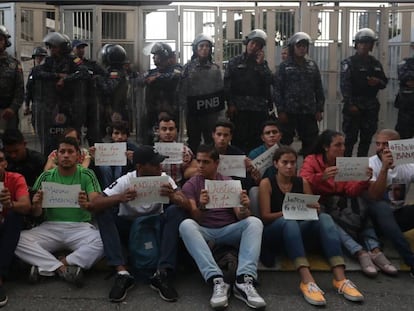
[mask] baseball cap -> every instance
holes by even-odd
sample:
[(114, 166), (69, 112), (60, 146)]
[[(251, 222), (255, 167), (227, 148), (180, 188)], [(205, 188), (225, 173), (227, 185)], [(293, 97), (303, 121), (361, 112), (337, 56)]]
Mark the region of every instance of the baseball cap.
[(133, 159), (134, 164), (148, 164), (146, 163), (154, 164), (158, 164), (168, 157), (163, 155), (162, 155), (157, 152), (154, 148), (153, 146), (147, 145), (142, 145), (137, 148), (134, 152)]
[(75, 40), (72, 41), (72, 48), (78, 47), (84, 45), (82, 46), (87, 46), (89, 45), (85, 42), (84, 41), (75, 39)]

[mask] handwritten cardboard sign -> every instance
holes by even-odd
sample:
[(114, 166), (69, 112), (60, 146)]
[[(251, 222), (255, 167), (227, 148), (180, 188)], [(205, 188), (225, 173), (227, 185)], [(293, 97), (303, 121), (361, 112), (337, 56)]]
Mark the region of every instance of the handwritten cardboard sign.
[(306, 205), (316, 203), (319, 199), (320, 195), (313, 195), (297, 193), (286, 193), (285, 196), (282, 207), (283, 217), (289, 220), (318, 220), (317, 210), (313, 208), (310, 208)]
[(243, 178), (247, 177), (246, 176), (245, 155), (220, 155), (220, 160), (218, 168), (218, 172), (224, 176), (235, 176)]
[(122, 142), (118, 143), (95, 143), (95, 166), (125, 166), (127, 163), (126, 151), (127, 151), (126, 142)]
[(394, 164), (397, 165), (401, 164), (414, 163), (414, 139), (405, 139), (403, 140), (393, 140), (388, 142), (389, 148), (392, 153), (393, 159)]
[(358, 181), (367, 180), (368, 178), (367, 174), (367, 170), (369, 166), (369, 157), (336, 157), (336, 165), (338, 169), (338, 173), (335, 177), (335, 181)]
[(50, 182), (42, 182), (43, 199), (42, 206), (44, 208), (80, 208), (78, 201), (79, 192), (82, 190), (80, 184), (70, 185), (66, 185)]
[(254, 159), (252, 160), (252, 164), (260, 173), (262, 177), (267, 168), (273, 165), (273, 156), (277, 148), (278, 149), (279, 148), (278, 144), (275, 144), (275, 145), (268, 149), (263, 153)]
[(183, 158), (184, 144), (182, 143), (170, 142), (172, 143), (160, 142), (156, 142), (155, 144), (154, 142), (154, 147), (159, 153), (163, 155), (168, 156), (162, 163), (163, 164), (182, 164), (183, 162)]
[(143, 204), (154, 203), (169, 203), (169, 198), (166, 196), (161, 196), (160, 194), (161, 184), (168, 184), (169, 180), (168, 176), (149, 176), (145, 177), (139, 177), (131, 179), (131, 185), (136, 191), (137, 197), (128, 203), (132, 206), (139, 206)]
[(205, 180), (205, 189), (207, 189), (209, 197), (209, 202), (206, 206), (207, 209), (220, 208), (226, 208), (241, 207), (240, 198), (242, 189), (240, 180), (227, 180), (223, 181), (219, 180)]

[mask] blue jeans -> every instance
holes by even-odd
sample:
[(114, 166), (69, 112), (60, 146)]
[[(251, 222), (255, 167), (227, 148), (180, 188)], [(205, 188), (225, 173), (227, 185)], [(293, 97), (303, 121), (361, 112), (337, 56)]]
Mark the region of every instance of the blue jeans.
[(234, 246), (239, 248), (238, 264), (236, 276), (247, 274), (257, 279), (257, 265), (260, 252), (263, 227), (262, 223), (258, 218), (250, 216), (244, 219), (220, 228), (209, 228), (201, 226), (192, 219), (187, 219), (182, 222), (179, 228), (181, 236), (188, 251), (195, 261), (203, 277), (206, 281), (213, 276), (218, 275), (223, 275), (223, 273), (216, 263), (209, 247), (206, 241), (212, 241), (216, 244), (224, 244)]
[(23, 215), (22, 215), (11, 210), (9, 210), (7, 215), (4, 220), (4, 224), (0, 224), (0, 279), (7, 275), (9, 268), (14, 257), (14, 253), (20, 237), (20, 233), (23, 227)]
[(99, 173), (101, 178), (100, 182), (102, 189), (102, 190), (106, 188), (110, 185), (120, 177), (122, 176), (122, 166), (98, 166)]
[(368, 205), (368, 211), (374, 222), (384, 236), (390, 240), (395, 248), (408, 266), (414, 267), (414, 254), (408, 242), (402, 233), (411, 229), (414, 228), (414, 205), (404, 206), (399, 209), (394, 211), (391, 207), (390, 204), (385, 201), (377, 201), (375, 202), (371, 201)]
[[(175, 272), (177, 260), (177, 252), (179, 241), (179, 233), (178, 229), (180, 224), (187, 216), (186, 212), (181, 208), (175, 205), (168, 205), (165, 209), (163, 214), (160, 214), (161, 228), (161, 234), (160, 257), (158, 263), (158, 269), (168, 269)], [(128, 246), (130, 229), (134, 219), (131, 219), (117, 216), (115, 221), (117, 230), (116, 234), (121, 240), (124, 245)], [(112, 251), (118, 249), (118, 246), (115, 242)], [(104, 246), (105, 253), (108, 257), (105, 247)], [(113, 254), (116, 259), (117, 254)], [(109, 242), (114, 242), (113, 240), (109, 240)], [(104, 244), (105, 245), (105, 240), (103, 240)], [(121, 247), (120, 243), (119, 247)]]
[(97, 222), (103, 244), (104, 248), (104, 253), (107, 260), (108, 265), (116, 267), (118, 266), (125, 265), (126, 261), (123, 255), (122, 247), (119, 233), (116, 224), (115, 220), (116, 216), (114, 209), (111, 208), (95, 214), (95, 218)]
[(275, 257), (278, 251), (284, 246), (289, 258), (294, 261), (296, 269), (302, 266), (309, 267), (309, 263), (306, 258), (305, 249), (305, 245), (321, 245), (324, 254), (328, 259), (331, 266), (345, 265), (342, 255), (341, 242), (335, 224), (330, 215), (321, 212), (318, 221), (305, 221), (287, 220), (281, 217), (266, 225), (263, 232), (262, 258), (262, 263), (268, 266), (273, 265)]
[[(363, 250), (365, 248), (356, 241), (343, 229), (337, 224), (337, 228), (340, 238), (342, 244), (345, 248), (351, 255), (355, 255), (359, 251)], [(370, 251), (376, 248), (380, 248), (380, 243), (373, 227), (366, 227), (361, 233), (361, 238), (366, 249)]]

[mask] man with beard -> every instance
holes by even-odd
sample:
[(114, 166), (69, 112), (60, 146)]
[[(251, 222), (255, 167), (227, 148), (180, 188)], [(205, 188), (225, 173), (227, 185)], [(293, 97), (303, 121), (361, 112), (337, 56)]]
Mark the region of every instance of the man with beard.
[(396, 140), (400, 139), (400, 135), (395, 130), (389, 129), (383, 129), (377, 133), (375, 142), (376, 144), (376, 155), (369, 158), (369, 165), (373, 170), (373, 175), (369, 189), (369, 195), (374, 201), (369, 203), (369, 211), (370, 215), (384, 236), (390, 240), (404, 261), (411, 269), (411, 276), (414, 276), (414, 253), (402, 232), (404, 232), (414, 228), (414, 205), (405, 205), (405, 198), (414, 176), (414, 164), (403, 164), (395, 165), (393, 157), (388, 145), (389, 140)]

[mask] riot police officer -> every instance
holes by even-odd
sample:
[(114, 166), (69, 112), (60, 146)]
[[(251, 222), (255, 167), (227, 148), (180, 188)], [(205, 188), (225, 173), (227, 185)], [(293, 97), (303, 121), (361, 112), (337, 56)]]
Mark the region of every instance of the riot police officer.
[[(24, 114), (26, 115), (31, 114), (31, 106), (33, 99), (33, 72), (34, 68), (42, 63), (47, 55), (47, 50), (42, 47), (37, 47), (33, 49), (32, 55), (33, 63), (34, 67), (31, 70), (28, 76), (27, 83), (26, 81), (25, 103), (25, 109)], [(35, 125), (35, 121), (33, 115), (31, 120), (33, 128)]]
[(44, 37), (43, 41), (49, 50), (49, 56), (45, 59), (44, 63), (34, 68), (33, 72), (34, 90), (34, 100), (35, 130), (39, 136), (44, 154), (48, 154), (55, 149), (58, 136), (61, 135), (66, 127), (72, 127), (80, 132), (82, 127), (86, 123), (87, 100), (86, 94), (87, 86), (81, 81), (91, 79), (86, 67), (72, 54), (71, 41), (67, 35), (56, 32), (51, 32)]
[(127, 55), (125, 50), (121, 45), (115, 44), (106, 44), (101, 49), (98, 56), (98, 60), (105, 70), (105, 75), (97, 80), (99, 89), (102, 95), (101, 106), (102, 104), (101, 123), (100, 127), (102, 137), (106, 136), (109, 126), (114, 122), (123, 121), (130, 122), (131, 108), (127, 97), (129, 85), (127, 73), (123, 65), (127, 62)]
[(153, 54), (153, 60), (156, 68), (149, 70), (144, 76), (145, 93), (146, 115), (144, 122), (147, 124), (145, 129), (146, 133), (144, 140), (144, 144), (152, 144), (154, 139), (153, 134), (153, 127), (158, 126), (159, 118), (166, 114), (179, 122), (179, 111), (176, 99), (176, 92), (182, 69), (181, 65), (176, 64), (176, 55), (168, 44), (160, 42), (156, 42), (151, 49), (151, 54)]
[(288, 41), (288, 59), (281, 64), (275, 76), (274, 98), (278, 111), (279, 119), (282, 129), (282, 136), (281, 143), (285, 145), (290, 145), (293, 141), (296, 130), (302, 142), (302, 149), (304, 157), (309, 153), (312, 146), (319, 133), (318, 122), (322, 120), (325, 100), (320, 72), (316, 63), (307, 57), (311, 40), (310, 36), (304, 32), (296, 32)]
[[(401, 139), (413, 138), (414, 134), (414, 65), (414, 56), (406, 58), (398, 65), (398, 77), (400, 85), (399, 93), (398, 93), (395, 105), (399, 109), (397, 123), (395, 128), (400, 135)], [(411, 43), (411, 48), (414, 48), (414, 43)]]
[(212, 135), (216, 122), (223, 113), (225, 105), (224, 101), (223, 82), (221, 71), (219, 66), (212, 61), (212, 56), (213, 40), (209, 35), (203, 34), (199, 34), (194, 39), (192, 45), (193, 54), (190, 61), (184, 66), (178, 88), (178, 92), (180, 107), (183, 107), (186, 117), (186, 123), (189, 147), (195, 153), (203, 137), (204, 143), (209, 144), (213, 142)]
[(230, 59), (224, 75), (224, 81), (227, 103), (227, 115), (233, 121), (235, 128), (233, 139), (234, 144), (239, 147), (246, 153), (261, 144), (261, 125), (268, 117), (268, 109), (272, 108), (271, 101), (271, 94), (272, 74), (265, 59), (264, 50), (267, 39), (267, 35), (262, 29), (255, 29), (247, 35), (243, 41), (246, 48), (242, 54)]
[(371, 52), (377, 39), (375, 32), (371, 29), (367, 28), (363, 28), (355, 34), (354, 42), (355, 54), (341, 62), (340, 85), (343, 98), (343, 121), (342, 128), (345, 135), (345, 156), (352, 156), (353, 148), (358, 139), (359, 133), (359, 144), (357, 154), (359, 156), (367, 156), (372, 137), (375, 133), (377, 129), (378, 117), (380, 106), (377, 96), (378, 91), (386, 87), (388, 80), (386, 77), (381, 64), (376, 58), (370, 55)]
[(96, 142), (100, 142), (102, 139), (99, 126), (100, 121), (99, 117), (100, 115), (101, 101), (96, 80), (100, 77), (104, 77), (106, 74), (106, 70), (95, 61), (85, 57), (86, 49), (89, 45), (84, 41), (76, 39), (72, 41), (72, 47), (76, 62), (86, 67), (92, 79), (87, 81), (87, 97), (88, 99), (86, 124), (87, 130), (86, 137), (90, 146)]
[(7, 47), (11, 46), (10, 36), (5, 26), (0, 25), (0, 134), (2, 134), (6, 128), (18, 128), (18, 112), (23, 102), (24, 96), (24, 84), (22, 68), (20, 62), (5, 51)]

